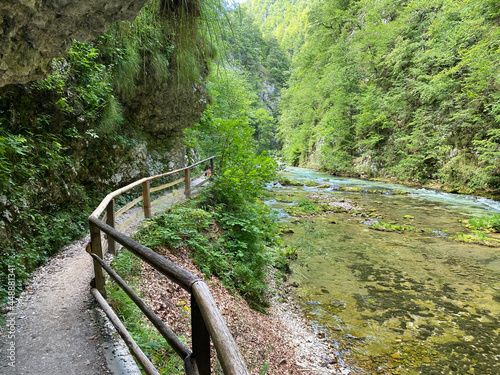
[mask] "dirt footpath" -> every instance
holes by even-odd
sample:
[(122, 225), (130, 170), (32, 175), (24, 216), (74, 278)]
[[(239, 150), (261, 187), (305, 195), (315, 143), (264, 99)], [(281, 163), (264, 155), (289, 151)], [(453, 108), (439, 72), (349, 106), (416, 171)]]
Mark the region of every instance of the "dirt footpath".
[[(90, 282), (93, 277), (92, 259), (85, 251), (89, 235), (68, 245), (35, 272), (29, 285), (19, 298), (14, 309), (7, 316), (15, 318), (15, 362), (9, 358), (10, 340), (5, 334), (0, 336), (0, 374), (11, 375), (94, 375), (102, 374), (125, 375), (141, 375), (128, 350), (98, 306), (90, 292)], [(141, 208), (136, 207), (120, 217), (117, 223), (123, 222), (124, 226), (121, 231), (128, 234), (133, 233), (143, 217)], [(180, 191), (153, 207), (153, 213), (161, 211), (174, 203), (184, 199), (184, 194)], [(204, 179), (193, 182), (194, 186)]]
[(16, 348), (15, 363), (11, 362), (5, 354), (6, 345), (4, 337), (0, 361), (0, 374), (32, 375), (45, 374), (105, 374), (109, 372), (100, 344), (104, 343), (98, 316), (90, 292), (89, 284), (92, 277), (91, 257), (85, 252), (86, 238), (73, 243), (62, 252), (36, 271), (32, 282), (19, 299), (15, 308), (11, 313), (16, 319), (16, 331), (15, 344)]

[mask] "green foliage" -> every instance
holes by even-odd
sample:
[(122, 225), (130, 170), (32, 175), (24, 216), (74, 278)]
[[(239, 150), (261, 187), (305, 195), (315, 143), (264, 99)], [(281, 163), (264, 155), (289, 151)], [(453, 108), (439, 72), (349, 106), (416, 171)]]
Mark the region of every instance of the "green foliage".
[[(232, 279), (232, 284), (243, 296), (253, 308), (261, 310), (268, 305), (265, 293), (267, 289), (266, 277), (269, 267), (273, 265), (275, 256), (272, 246), (276, 245), (278, 227), (276, 218), (265, 204), (251, 199), (244, 201), (227, 201), (227, 195), (220, 195), (220, 191), (215, 187), (211, 192), (207, 192), (207, 204), (206, 209), (213, 211), (217, 222), (224, 233), (223, 242), (223, 252), (216, 254), (220, 261), (219, 265), (229, 261), (225, 267), (229, 267), (226, 271)], [(201, 267), (210, 261), (209, 254), (201, 254), (197, 261)]]
[[(252, 109), (255, 94), (246, 89), (249, 84), (242, 74), (229, 70), (225, 74), (210, 77), (209, 91), (213, 100), (212, 105), (208, 106), (203, 117), (195, 127), (186, 131), (186, 135), (198, 149), (203, 156), (218, 155), (212, 182), (203, 192), (197, 206), (207, 212), (206, 216), (214, 221), (213, 226), (200, 228), (189, 237), (194, 239), (192, 244), (186, 244), (193, 252), (193, 256), (203, 272), (219, 276), (227, 286), (238, 289), (254, 308), (261, 309), (268, 305), (265, 297), (266, 285), (265, 278), (269, 265), (281, 263), (279, 252), (269, 249), (276, 244), (278, 229), (275, 216), (271, 214), (270, 209), (259, 200), (266, 185), (275, 180), (277, 172), (277, 162), (263, 152), (259, 154), (258, 145), (253, 136), (254, 128), (250, 125)], [(184, 233), (180, 228), (175, 232)], [(207, 239), (199, 238), (200, 234)], [(174, 233), (171, 238), (176, 239)]]
[(459, 233), (451, 238), (458, 242), (470, 243), (487, 246), (492, 247), (500, 247), (500, 242), (498, 239), (494, 239), (489, 237), (484, 233), (480, 231), (474, 231), (470, 234)]
[[(500, 61), (499, 44), (498, 6), (484, 0), (460, 2), (444, 0), (421, 0), (403, 3), (394, 0), (372, 1), (345, 1), (311, 2), (307, 13), (308, 27), (303, 46), (294, 55), (289, 86), (283, 92), (279, 130), (287, 161), (295, 165), (307, 165), (340, 174), (393, 177), (403, 181), (423, 183), (435, 179), (452, 190), (466, 192), (497, 191), (500, 184), (500, 173), (498, 160), (500, 117), (498, 86)], [(289, 16), (283, 11), (284, 1), (255, 1), (251, 3), (264, 27), (272, 21), (280, 27), (287, 25)], [(295, 15), (302, 16), (305, 10), (295, 10)], [(280, 9), (280, 14), (274, 13), (274, 9)]]
[(279, 102), (282, 88), (286, 85), (289, 74), (289, 60), (274, 37), (264, 37), (254, 19), (245, 6), (240, 6), (227, 15), (231, 25), (231, 29), (226, 31), (218, 47), (222, 51), (216, 65), (211, 68), (212, 73), (209, 77), (209, 83), (208, 87), (210, 96), (217, 105), (214, 109), (215, 116), (226, 119), (244, 119), (254, 130), (253, 136), (257, 142), (259, 152), (264, 151), (277, 150), (280, 146), (276, 138), (276, 127), (279, 114)]
[(26, 138), (20, 135), (13, 135), (2, 129), (0, 131), (0, 190), (7, 192), (10, 188), (16, 184), (15, 179), (29, 179), (36, 171), (30, 168), (30, 166), (25, 163), (16, 163), (16, 160), (22, 160), (29, 152), (31, 148)]
[(138, 257), (134, 255), (129, 251), (123, 247), (113, 259), (112, 264), (113, 268), (117, 273), (133, 283), (135, 282), (137, 277), (140, 276), (141, 270), (141, 261)]
[[(109, 304), (110, 303), (131, 335), (146, 355), (150, 359), (161, 374), (184, 374), (184, 369), (183, 362), (151, 323), (144, 316), (144, 315), (131, 299), (113, 282), (108, 282), (107, 286)], [(113, 267), (128, 284), (131, 285), (133, 290), (138, 293), (135, 287), (136, 282), (141, 270), (141, 261), (124, 248), (113, 260)]]
[(32, 87), (40, 91), (40, 95), (52, 95), (56, 110), (56, 114), (48, 113), (46, 120), (47, 124), (57, 121), (59, 111), (64, 117), (77, 118), (77, 122), (92, 124), (97, 134), (111, 132), (123, 122), (123, 118), (120, 107), (115, 97), (109, 80), (107, 68), (103, 65), (98, 63), (99, 52), (92, 43), (83, 43), (74, 41), (66, 57), (54, 60), (53, 65), (53, 73), (46, 79), (32, 83)]
[(284, 208), (286, 212), (293, 216), (302, 216), (313, 215), (321, 211), (320, 210), (312, 201), (306, 199), (302, 199), (295, 205)]
[(308, 23), (307, 12), (310, 5), (315, 1), (307, 0), (296, 0), (292, 1), (286, 0), (252, 0), (248, 2), (250, 10), (255, 16), (261, 27), (263, 33), (265, 37), (274, 36), (279, 43), (281, 48), (284, 50), (292, 57), (299, 51), (304, 42), (305, 33)]
[(255, 95), (245, 89), (245, 81), (242, 76), (235, 72), (233, 75), (229, 70), (227, 75), (211, 78), (209, 88), (213, 104), (206, 109), (203, 117), (193, 129), (188, 129), (185, 133), (188, 138), (197, 140), (196, 145), (201, 152), (202, 156), (219, 155), (216, 184), (219, 194), (226, 196), (227, 202), (251, 199), (255, 199), (266, 185), (276, 178), (277, 162), (264, 152), (259, 153), (258, 145), (253, 136), (255, 130), (250, 124), (249, 107)]
[(209, 246), (210, 240), (203, 235), (203, 232), (208, 231), (213, 224), (213, 215), (201, 209), (185, 207), (180, 206), (169, 210), (165, 213), (157, 216), (153, 221), (147, 221), (142, 227), (137, 236), (141, 243), (148, 247), (155, 248), (162, 246), (167, 246), (174, 250), (184, 247), (188, 247), (195, 251), (200, 248)]
[(410, 225), (404, 224), (397, 224), (389, 222), (384, 222), (379, 220), (371, 225), (370, 228), (381, 231), (394, 232), (403, 232), (407, 231), (410, 232), (414, 232), (418, 230), (414, 227)]
[(150, 0), (144, 7), (133, 22), (122, 22), (112, 25), (108, 33), (102, 36), (99, 41), (99, 48), (102, 52), (101, 59), (110, 68), (114, 88), (125, 101), (133, 100), (138, 87), (168, 84), (180, 86), (194, 82), (202, 82), (206, 72), (206, 65), (217, 54), (213, 47), (227, 24), (227, 12), (222, 1), (216, 0), (201, 1), (191, 0), (183, 2), (156, 0)]
[[(82, 234), (85, 229), (86, 213), (90, 212), (92, 202), (96, 202), (96, 191), (91, 187), (83, 187), (81, 182), (76, 182), (76, 171), (81, 160), (73, 156), (75, 141), (87, 141), (91, 150), (92, 141), (106, 133), (114, 131), (123, 120), (108, 80), (105, 67), (97, 63), (98, 52), (94, 45), (74, 42), (67, 56), (53, 61), (53, 72), (47, 79), (32, 83), (29, 87), (11, 87), (0, 94), (0, 225), (0, 235), (6, 239), (0, 252), (3, 260), (0, 270), (0, 274), (6, 274), (8, 265), (14, 264), (19, 290), (32, 271), (64, 245)], [(5, 293), (3, 281), (0, 298), (4, 302)]]
[(264, 187), (276, 177), (277, 167), (276, 161), (263, 153), (256, 155), (256, 149), (255, 144), (252, 138), (253, 129), (242, 121), (232, 120), (210, 119), (210, 124), (218, 149), (214, 154), (219, 155), (219, 162), (218, 177), (215, 182), (221, 194), (226, 196), (228, 202), (240, 200), (240, 198), (249, 199), (254, 199), (258, 197)]
[(476, 218), (472, 218), (468, 220), (468, 226), (473, 230), (481, 230), (493, 232), (500, 232), (500, 214), (495, 214), (495, 215)]
[(227, 287), (237, 289), (248, 301), (253, 308), (262, 309), (268, 305), (264, 294), (267, 288), (265, 278), (268, 265), (274, 261), (271, 251), (266, 247), (274, 243), (277, 227), (275, 221), (270, 215), (269, 209), (264, 204), (243, 204), (228, 211), (226, 205), (214, 202), (214, 191), (203, 194), (200, 200), (191, 203), (192, 207), (184, 206), (177, 206), (147, 222), (143, 225), (137, 235), (137, 239), (142, 243), (152, 248), (167, 247), (174, 253), (183, 247), (190, 251), (195, 262), (205, 274), (218, 276)]

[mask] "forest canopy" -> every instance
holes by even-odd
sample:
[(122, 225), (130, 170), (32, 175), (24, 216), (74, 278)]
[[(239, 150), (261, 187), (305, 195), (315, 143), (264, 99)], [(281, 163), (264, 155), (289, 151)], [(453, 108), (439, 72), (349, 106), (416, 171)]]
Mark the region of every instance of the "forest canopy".
[[(432, 183), (450, 190), (472, 193), (491, 192), (497, 195), (500, 187), (500, 69), (500, 2), (492, 0), (417, 0), (406, 2), (395, 0), (369, 1), (332, 0), (328, 1), (310, 1), (302, 7), (307, 14), (307, 32), (299, 52), (294, 52), (290, 80), (282, 96), (279, 129), (287, 161), (295, 165), (315, 167), (335, 174), (390, 178), (409, 183)], [(285, 1), (255, 1), (252, 10), (266, 12), (274, 8), (285, 7)], [(266, 13), (267, 17), (257, 15), (266, 31), (270, 22), (280, 16)], [(278, 21), (289, 24), (292, 17), (300, 24), (304, 24), (303, 13)], [(292, 37), (280, 39), (285, 46)]]

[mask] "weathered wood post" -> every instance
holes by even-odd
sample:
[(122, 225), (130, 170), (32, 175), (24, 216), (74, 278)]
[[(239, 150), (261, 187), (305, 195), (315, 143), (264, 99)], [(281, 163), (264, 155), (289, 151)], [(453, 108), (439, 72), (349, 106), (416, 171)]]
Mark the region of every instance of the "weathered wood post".
[(143, 206), (144, 214), (145, 218), (151, 218), (151, 211), (150, 192), (150, 180), (143, 182), (143, 193), (142, 191), (144, 205)]
[(213, 156), (210, 160), (210, 172), (211, 170), (210, 178), (214, 178), (212, 177), (214, 174), (214, 158)]
[(198, 303), (199, 309), (208, 330), (217, 352), (217, 356), (225, 375), (250, 375), (249, 371), (232, 335), (225, 323), (207, 286), (203, 281), (200, 280), (193, 283), (191, 287), (192, 294)]
[[(90, 228), (91, 242), (90, 244), (91, 248), (91, 252), (103, 260), (103, 255), (101, 239), (101, 234), (100, 230), (94, 223), (90, 222)], [(104, 273), (102, 267), (98, 262), (94, 260), (94, 279), (95, 287), (101, 294), (106, 299), (105, 280)]]
[(200, 375), (211, 375), (210, 362), (210, 336), (199, 307), (193, 294), (191, 294), (191, 315), (192, 337), (192, 345), (193, 357), (195, 358), (198, 369)]
[(189, 168), (186, 168), (185, 171), (185, 194), (186, 198), (190, 198), (191, 194), (190, 179), (190, 172)]
[[(115, 203), (114, 199), (110, 199), (112, 200), (108, 203), (106, 210), (106, 223), (110, 226), (114, 228), (115, 228)], [(108, 252), (113, 255), (117, 254), (116, 253), (116, 243), (114, 239), (110, 236), (107, 236), (108, 246)]]

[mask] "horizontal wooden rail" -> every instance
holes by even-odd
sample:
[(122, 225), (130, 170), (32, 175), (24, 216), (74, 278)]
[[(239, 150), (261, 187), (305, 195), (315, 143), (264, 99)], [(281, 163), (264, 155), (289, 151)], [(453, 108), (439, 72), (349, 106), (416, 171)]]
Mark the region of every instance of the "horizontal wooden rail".
[(143, 201), (143, 197), (141, 196), (140, 196), (127, 204), (118, 210), (115, 214), (115, 219), (117, 218), (134, 206), (140, 202)]
[(149, 177), (144, 178), (134, 182), (122, 188), (116, 190), (107, 195), (99, 205), (89, 217), (96, 217), (100, 216), (107, 206), (112, 199), (138, 186), (143, 184), (145, 182), (154, 180), (160, 178), (183, 172), (187, 169), (193, 168), (199, 165), (208, 161), (212, 161), (215, 157), (210, 157), (187, 167), (168, 172), (161, 174)]
[(123, 324), (103, 297), (96, 288), (92, 288), (91, 291), (97, 301), (112, 323), (116, 328), (118, 332), (132, 352), (139, 363), (144, 370), (147, 375), (161, 375), (158, 371), (147, 357), (136, 343), (134, 339), (130, 335)]
[(202, 181), (196, 185), (192, 187), (194, 188), (192, 189), (201, 187), (206, 184), (209, 180), (204, 180)]
[(169, 187), (171, 187), (184, 181), (184, 177), (182, 178), (169, 183), (159, 186), (151, 188), (150, 191), (152, 193), (158, 191), (163, 190)]
[[(91, 234), (90, 254), (94, 260), (95, 282), (96, 287), (93, 292), (101, 305), (106, 295), (103, 270), (107, 272), (141, 310), (180, 357), (184, 360), (185, 370), (188, 375), (210, 375), (210, 337), (212, 338), (219, 360), (225, 374), (232, 375), (249, 375), (249, 372), (233, 338), (222, 317), (205, 283), (199, 278), (148, 248), (138, 243), (115, 228), (116, 218), (143, 200), (143, 211), (145, 219), (151, 217), (152, 205), (180, 193), (175, 192), (151, 202), (151, 193), (171, 187), (184, 182), (184, 195), (190, 197), (192, 190), (204, 185), (208, 178), (191, 187), (191, 181), (200, 178), (204, 173), (191, 178), (191, 169), (209, 161), (211, 173), (215, 173), (214, 166), (214, 156), (184, 168), (142, 179), (132, 183), (107, 195), (89, 218)], [(117, 242), (191, 294), (192, 351), (191, 351), (131, 289), (112, 268), (103, 261), (103, 251), (101, 241), (101, 232), (105, 232), (108, 243), (108, 250), (113, 254)], [(142, 195), (115, 212), (114, 199), (118, 196), (142, 184)], [(172, 175), (178, 173), (184, 173), (183, 177), (169, 183), (150, 188), (150, 182), (156, 179)], [(146, 369), (148, 362), (138, 359), (147, 373), (155, 374), (156, 370)], [(131, 349), (135, 355), (141, 356), (141, 350), (137, 351), (132, 340)], [(135, 213), (118, 227), (121, 227), (141, 213)], [(99, 218), (106, 209), (106, 214), (101, 220)]]
[(196, 180), (201, 177), (205, 174), (207, 173), (205, 172), (201, 172), (201, 173), (192, 177), (193, 180)]
[(156, 269), (161, 273), (185, 289), (190, 292), (193, 283), (199, 280), (199, 278), (157, 253), (131, 239), (131, 238), (113, 228), (95, 217), (90, 217), (89, 220), (94, 225), (134, 254)]
[(90, 254), (93, 259), (97, 261), (124, 291), (139, 308), (144, 313), (179, 356), (184, 359), (189, 357), (192, 353), (186, 345), (182, 343), (172, 330), (166, 326), (163, 322), (153, 311), (125, 282), (125, 281), (100, 258), (94, 254)]
[(153, 205), (157, 204), (165, 200), (169, 199), (182, 193), (182, 191), (176, 191), (178, 192), (174, 192), (165, 196), (163, 196), (153, 201), (152, 204)]

